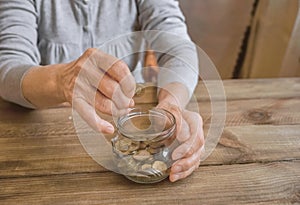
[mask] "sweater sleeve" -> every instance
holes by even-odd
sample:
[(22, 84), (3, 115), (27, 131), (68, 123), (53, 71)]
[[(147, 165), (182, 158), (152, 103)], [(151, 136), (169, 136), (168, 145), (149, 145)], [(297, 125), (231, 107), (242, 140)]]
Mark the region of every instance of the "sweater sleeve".
[(198, 79), (198, 75), (199, 69), (197, 52), (196, 47), (188, 35), (184, 17), (176, 0), (138, 0), (139, 22), (142, 30), (145, 31), (145, 36), (146, 40), (152, 49), (158, 52), (158, 62), (160, 67), (160, 71), (158, 77), (158, 87), (162, 87), (167, 84), (173, 82), (179, 82), (186, 86), (189, 92), (189, 96), (191, 96), (196, 86)]
[(4, 99), (26, 107), (33, 108), (33, 105), (28, 102), (23, 96), (21, 88), (21, 85), (24, 74), (32, 67), (38, 65), (40, 61), (40, 55), (37, 46), (37, 16), (34, 0), (0, 0), (0, 96)]

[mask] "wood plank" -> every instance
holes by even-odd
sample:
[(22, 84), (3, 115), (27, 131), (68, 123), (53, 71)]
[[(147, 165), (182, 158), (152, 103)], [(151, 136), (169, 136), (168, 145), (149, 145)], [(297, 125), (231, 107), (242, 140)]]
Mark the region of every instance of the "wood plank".
[[(226, 99), (229, 100), (252, 99), (257, 99), (280, 98), (291, 98), (300, 97), (300, 78), (282, 78), (278, 79), (256, 79), (234, 80), (224, 80), (223, 83), (225, 89)], [(195, 91), (196, 96), (198, 101), (215, 100), (224, 99), (224, 95), (220, 89), (220, 81), (205, 81), (203, 85), (203, 82), (200, 82)], [(210, 95), (208, 95), (207, 88), (208, 87), (210, 91)]]
[[(224, 100), (224, 93), (221, 86), (224, 86), (226, 96), (226, 100), (252, 99), (279, 98), (291, 98), (300, 97), (300, 78), (281, 78), (279, 79), (255, 79), (233, 80), (216, 81), (210, 80), (200, 82), (196, 88), (194, 94), (196, 97), (197, 101), (220, 100)], [(62, 109), (56, 108), (34, 111), (36, 110), (31, 110), (6, 102), (0, 98), (0, 122), (3, 120), (10, 120), (20, 122), (30, 120), (29, 118), (37, 118), (36, 122), (38, 122), (49, 117), (51, 117), (52, 122), (56, 122), (56, 120), (62, 120), (59, 114), (64, 114), (63, 121), (69, 121), (69, 118), (72, 114), (72, 110), (66, 108)], [(156, 86), (150, 83), (144, 85), (145, 88), (141, 94), (135, 98), (137, 104), (156, 103)], [(210, 92), (208, 95), (208, 88)], [(58, 119), (55, 118), (57, 115)]]
[[(0, 204), (129, 204), (271, 204), (300, 204), (300, 99), (298, 95), (300, 86), (300, 79), (284, 79), (280, 81), (270, 80), (268, 84), (263, 81), (256, 81), (260, 86), (256, 86), (255, 81), (243, 81), (240, 85), (235, 81), (226, 81), (232, 89), (250, 90), (250, 96), (238, 95), (238, 91), (230, 91), (232, 98), (228, 101), (226, 126), (219, 145), (212, 155), (208, 158), (192, 176), (184, 180), (173, 184), (166, 180), (160, 183), (146, 186), (133, 183), (121, 176), (104, 169), (93, 161), (85, 152), (78, 140), (72, 121), (70, 108), (60, 108), (30, 111), (4, 102), (0, 102)], [(205, 119), (205, 129), (210, 125), (211, 113), (210, 100), (200, 100), (198, 105)], [(286, 96), (283, 88), (279, 88), (281, 83), (287, 83), (292, 88), (285, 87), (287, 94)], [(262, 94), (269, 85), (271, 94), (266, 94), (265, 99)], [(217, 107), (216, 117), (224, 111)], [(222, 101), (217, 101), (217, 106), (221, 105)]]
[[(6, 123), (2, 122), (0, 125), (0, 143), (1, 147), (0, 152), (0, 176), (38, 175), (57, 173), (66, 173), (85, 172), (104, 171), (104, 169), (96, 164), (85, 152), (79, 142), (71, 120), (64, 122), (66, 118), (64, 112), (60, 112), (57, 108), (57, 115), (47, 115), (44, 110), (40, 112), (36, 110), (34, 115), (19, 123), (15, 122), (12, 124), (10, 120)], [(251, 125), (294, 125), (293, 128), (299, 126), (300, 122), (300, 100), (296, 99), (284, 99), (278, 100), (274, 99), (260, 100), (237, 100), (228, 102), (226, 126), (234, 126), (243, 127)], [(210, 164), (226, 164), (235, 162), (247, 161), (249, 153), (245, 150), (241, 153), (240, 149), (226, 148), (219, 146), (215, 155), (203, 163)], [(199, 104), (205, 124), (205, 129), (209, 128), (211, 116), (210, 102), (203, 102)], [(260, 154), (261, 158), (248, 159), (253, 162), (257, 161), (261, 161), (264, 156)], [(286, 160), (286, 155), (285, 150), (282, 150), (280, 157)], [(288, 126), (280, 126), (280, 129), (289, 131), (291, 128)], [(265, 153), (273, 152), (271, 147), (266, 147)], [(275, 141), (282, 135), (273, 135)], [(42, 121), (38, 123), (32, 123), (39, 120)], [(252, 148), (256, 150), (257, 146)], [(273, 129), (277, 126), (271, 127)]]
[[(70, 132), (60, 135), (61, 129), (64, 125), (48, 129), (53, 131), (45, 135), (44, 131), (48, 127), (45, 123), (44, 126), (36, 125), (31, 131), (30, 129), (19, 136), (17, 132), (12, 132), (8, 136), (4, 134), (11, 132), (9, 126), (0, 126), (3, 131), (4, 135), (0, 136), (0, 177), (7, 177), (31, 175), (34, 176), (39, 175), (58, 174), (88, 172), (103, 172), (105, 169), (92, 160), (85, 151), (79, 141), (75, 132)], [(221, 139), (220, 144), (210, 157), (202, 163), (206, 165), (242, 163), (283, 160), (300, 159), (300, 136), (299, 138), (300, 129), (299, 125), (282, 125), (278, 126), (268, 125), (245, 126), (242, 125), (234, 127), (226, 127)], [(23, 127), (27, 127), (27, 125), (20, 124), (13, 126), (17, 129)], [(36, 135), (31, 135), (34, 130)], [(234, 140), (237, 144), (233, 144)]]
[[(224, 94), (227, 101), (233, 100), (250, 99), (289, 98), (293, 98), (300, 97), (300, 78), (281, 78), (279, 79), (255, 79), (233, 80), (216, 81), (212, 80), (207, 80), (199, 82), (195, 90), (194, 95), (194, 100), (201, 101), (224, 100)], [(156, 88), (154, 84), (149, 83), (144, 86), (145, 88), (141, 94), (135, 100), (137, 104), (153, 103), (156, 102)]]
[[(204, 126), (210, 126), (212, 123), (217, 124), (219, 118), (220, 120), (226, 111), (226, 126), (235, 126), (258, 125), (268, 124), (271, 125), (291, 125), (300, 124), (300, 98), (292, 99), (265, 99), (243, 100), (228, 101), (226, 104), (226, 110), (223, 110), (223, 102), (214, 102), (213, 106), (210, 102), (200, 102), (197, 104), (190, 104), (191, 110), (195, 110), (199, 109), (202, 117), (204, 121)], [(214, 115), (215, 122), (212, 122), (212, 115)], [(211, 112), (215, 109), (214, 113)], [(211, 107), (214, 106), (214, 109)]]
[(282, 126), (264, 125), (256, 126), (248, 126), (226, 127), (222, 136), (219, 141), (219, 145), (212, 154), (203, 164), (208, 165), (221, 163), (222, 164), (250, 163), (255, 162), (263, 162), (263, 163), (275, 161), (288, 160), (300, 160), (300, 125), (286, 125)]
[[(272, 97), (264, 99), (251, 99), (226, 101), (226, 105), (227, 125), (229, 126), (245, 124), (258, 124), (269, 123), (277, 124), (298, 123), (300, 114), (299, 97), (291, 98), (286, 98), (278, 99)], [(10, 110), (0, 109), (0, 119), (0, 123), (4, 124), (11, 125), (11, 129), (15, 129), (15, 133), (20, 131), (19, 135), (25, 130), (31, 129), (29, 124), (28, 127), (13, 128), (13, 124), (28, 124), (32, 123), (34, 127), (41, 126), (45, 126), (45, 131), (49, 128), (53, 129), (56, 125), (62, 129), (66, 126), (66, 129), (71, 129), (73, 122), (71, 108), (40, 110), (28, 111), (24, 113), (18, 113), (17, 111), (18, 107), (11, 105)], [(203, 100), (196, 104), (192, 103), (190, 107), (193, 110), (198, 109), (203, 117), (205, 122), (209, 123), (211, 116), (211, 101), (207, 101)], [(222, 112), (225, 110), (220, 110), (223, 105), (223, 102), (214, 101), (215, 110), (219, 110), (218, 112)], [(60, 123), (63, 126), (59, 126)], [(58, 131), (62, 133), (62, 130)]]
[(61, 122), (72, 122), (72, 109), (70, 108), (54, 108), (48, 109), (32, 110), (24, 108), (8, 102), (6, 102), (0, 99), (0, 123), (2, 122), (14, 124), (15, 123), (39, 123), (46, 122), (56, 124), (54, 123)]
[[(0, 177), (9, 176), (13, 176), (59, 174), (67, 173), (104, 171), (104, 169), (96, 164), (85, 152), (80, 144), (76, 135), (71, 116), (71, 108), (57, 108), (53, 109), (29, 111), (23, 108), (4, 102), (0, 102)], [(293, 93), (297, 95), (300, 85), (298, 77), (289, 79), (267, 80), (225, 81), (225, 87), (228, 88), (232, 100), (227, 102), (227, 114), (226, 125), (231, 127), (235, 126), (240, 127), (254, 125), (292, 125), (296, 126), (300, 124), (300, 101), (298, 97), (292, 98)], [(252, 158), (250, 159), (243, 157), (249, 154), (246, 150), (242, 153), (237, 149), (219, 146), (215, 156), (204, 162), (208, 165), (211, 164), (225, 164), (237, 162), (238, 163), (249, 160), (253, 162), (264, 160), (261, 158)], [(204, 119), (206, 130), (211, 124), (211, 108), (210, 101), (200, 101), (198, 106)], [(238, 100), (238, 92), (234, 91), (240, 87), (242, 92), (244, 90), (251, 90), (249, 95), (245, 95), (245, 100)], [(270, 88), (270, 92), (267, 96), (264, 100), (262, 93), (266, 93), (265, 87)], [(278, 155), (283, 159), (287, 159), (284, 150)], [(266, 148), (266, 154), (273, 151), (271, 148)], [(275, 140), (282, 136), (274, 135)], [(247, 100), (248, 97), (259, 98)], [(281, 129), (291, 129), (284, 126)], [(284, 88), (288, 94), (284, 95)], [(272, 86), (279, 89), (271, 89)], [(254, 150), (258, 149), (255, 144)], [(224, 112), (217, 107), (220, 112)]]
[(121, 176), (110, 172), (104, 173), (73, 174), (18, 178), (0, 179), (0, 204), (12, 204), (111, 204), (144, 204), (148, 205), (161, 204), (260, 204), (268, 205), (285, 204), (300, 204), (300, 161), (294, 161), (292, 162), (279, 162), (263, 164), (255, 164), (212, 166), (207, 166), (201, 167), (188, 178), (182, 181), (172, 184), (167, 180), (157, 184), (147, 185), (142, 185), (133, 183)]

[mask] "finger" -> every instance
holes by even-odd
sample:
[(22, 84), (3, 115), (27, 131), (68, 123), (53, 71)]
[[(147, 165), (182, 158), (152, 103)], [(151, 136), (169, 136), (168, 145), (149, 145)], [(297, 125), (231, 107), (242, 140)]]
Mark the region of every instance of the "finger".
[(202, 152), (202, 149), (200, 149), (196, 151), (192, 156), (185, 158), (182, 159), (177, 161), (172, 165), (171, 169), (171, 173), (175, 173), (173, 174), (184, 172), (188, 170), (195, 165), (199, 166)]
[[(185, 141), (185, 142), (175, 149), (172, 155), (173, 160), (177, 160), (183, 157), (188, 157), (201, 148), (204, 143), (204, 138), (202, 124), (200, 117), (197, 113), (189, 112), (184, 111), (183, 116), (184, 114), (185, 119), (189, 125), (190, 130), (189, 131), (190, 135), (188, 140)], [(188, 116), (185, 114), (188, 113)]]
[[(103, 95), (112, 100), (118, 108), (118, 109), (122, 109), (132, 107), (134, 106), (134, 101), (126, 96), (122, 91), (118, 82), (113, 79), (109, 76), (105, 74), (102, 70), (97, 68), (97, 67), (90, 62), (92, 61), (88, 59), (84, 65), (82, 65), (83, 68), (80, 74), (79, 78), (79, 82), (82, 84), (88, 84), (83, 87), (90, 86), (91, 86), (98, 89)], [(93, 97), (93, 95), (89, 95), (89, 97)]]
[(95, 109), (101, 112), (102, 113), (112, 115), (112, 113), (114, 109), (115, 106), (114, 106), (113, 102), (101, 93), (98, 90), (96, 93), (94, 105), (95, 105)]
[(118, 81), (124, 94), (129, 98), (133, 98), (134, 94), (135, 96), (136, 88), (136, 84), (135, 79), (131, 73), (130, 73), (126, 75), (124, 75), (124, 77), (120, 80)]
[(119, 109), (122, 109), (132, 107), (134, 106), (134, 102), (133, 99), (127, 97), (122, 91), (119, 83), (114, 80), (107, 75), (104, 75), (99, 83), (98, 88), (98, 90), (102, 93), (108, 98), (112, 100)]
[(114, 108), (113, 102), (101, 93), (95, 88), (89, 84), (86, 83), (83, 79), (79, 79), (78, 81), (77, 79), (76, 86), (74, 92), (74, 97), (75, 99), (80, 98), (85, 100), (89, 105), (93, 105), (94, 108), (102, 113), (108, 114), (112, 114), (112, 111)]
[(128, 98), (132, 98), (134, 96), (135, 90), (135, 84), (136, 86), (135, 80), (130, 71), (126, 63), (121, 60), (120, 60), (115, 57), (105, 53), (101, 52), (101, 54), (98, 52), (99, 55), (101, 55), (102, 59), (107, 59), (103, 62), (97, 63), (98, 67), (99, 67), (107, 74), (117, 81), (121, 86), (121, 88), (123, 92)]
[(181, 126), (179, 130), (176, 135), (178, 136), (176, 136), (177, 140), (181, 143), (186, 141), (190, 138), (191, 132), (190, 134), (190, 129), (188, 124), (182, 117), (181, 120), (182, 118), (181, 122)]
[(129, 112), (129, 108), (118, 108), (112, 100), (108, 98), (104, 95), (96, 88), (86, 81), (86, 80), (85, 76), (81, 75), (76, 81), (75, 89), (74, 90), (73, 95), (75, 99), (77, 98), (81, 98), (83, 99), (96, 109), (98, 112), (110, 115), (119, 116), (123, 114), (125, 114)]
[(185, 178), (193, 173), (193, 171), (198, 167), (194, 166), (192, 167), (188, 170), (184, 172), (175, 174), (170, 174), (169, 178), (171, 182), (174, 182), (179, 180)]
[[(163, 104), (158, 104), (157, 108), (164, 109), (168, 111), (173, 114), (174, 118), (175, 116), (176, 126), (176, 133), (180, 133), (181, 131), (183, 121), (182, 116), (182, 115), (181, 111), (179, 107), (171, 104), (169, 103), (161, 103)], [(180, 138), (179, 141), (181, 140)]]
[(199, 149), (203, 146), (204, 142), (203, 136), (202, 138), (201, 136), (202, 132), (200, 128), (199, 128), (196, 134), (192, 134), (188, 140), (175, 149), (172, 155), (173, 160), (177, 160), (184, 157), (188, 157), (192, 155)]
[(174, 150), (172, 154), (172, 158), (173, 160), (177, 160), (184, 157), (188, 157), (192, 155), (199, 149), (200, 149), (203, 144), (202, 140), (201, 139), (200, 134), (196, 133), (196, 135), (191, 135), (191, 137), (185, 142), (179, 146)]
[(91, 48), (86, 50), (86, 51), (83, 56), (87, 56), (91, 63), (92, 64), (99, 69), (100, 69), (106, 74), (110, 76), (118, 82), (121, 86), (121, 88), (123, 92), (128, 98), (132, 98), (134, 96), (135, 90), (135, 81), (126, 63), (113, 56), (103, 52), (95, 48)]
[(132, 98), (133, 97), (135, 93), (136, 85), (135, 80), (130, 71), (126, 63), (121, 60), (116, 60), (118, 61), (114, 61), (114, 62), (109, 69), (105, 70), (105, 72), (119, 83), (121, 88), (123, 92), (128, 98)]
[(84, 99), (82, 98), (78, 97), (75, 99), (73, 99), (73, 105), (75, 109), (85, 122), (86, 122), (95, 130), (104, 133), (108, 134), (112, 134), (114, 131), (114, 127), (108, 122), (100, 118), (97, 114), (94, 108)]
[(116, 117), (119, 116), (123, 115), (129, 112), (130, 110), (130, 108), (123, 108), (121, 109), (117, 107), (113, 101), (109, 99), (101, 93), (99, 92), (96, 93), (95, 101), (94, 106), (95, 104), (95, 109), (101, 112), (101, 113), (111, 115)]
[(183, 179), (187, 177), (193, 173), (193, 171), (194, 171), (199, 167), (195, 165), (191, 167), (187, 170), (183, 172), (177, 173), (170, 173), (170, 174), (169, 178), (171, 182), (173, 182), (177, 181), (181, 179)]
[[(195, 145), (191, 147), (193, 148), (191, 149), (197, 150), (200, 148), (204, 148), (204, 140), (205, 142), (204, 135), (203, 126), (203, 122), (202, 118), (198, 113), (185, 110), (183, 113), (183, 117), (185, 118), (187, 122), (190, 126), (191, 136), (195, 136), (196, 140), (199, 140), (200, 138), (200, 141), (196, 141), (200, 143), (201, 144), (193, 143)], [(192, 154), (190, 150), (185, 156), (186, 157), (190, 156)]]
[[(197, 130), (198, 127), (202, 128), (203, 124), (203, 122), (202, 118), (198, 113), (189, 111), (187, 110), (186, 109), (183, 113), (183, 117), (187, 122), (190, 126), (190, 129), (193, 130)], [(198, 123), (195, 123), (196, 122)]]

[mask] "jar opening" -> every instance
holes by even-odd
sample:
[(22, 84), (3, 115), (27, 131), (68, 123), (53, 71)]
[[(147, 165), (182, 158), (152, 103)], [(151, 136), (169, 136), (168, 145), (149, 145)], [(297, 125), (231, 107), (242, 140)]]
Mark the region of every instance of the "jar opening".
[(135, 108), (133, 109), (127, 114), (118, 118), (117, 124), (118, 132), (124, 136), (133, 140), (138, 141), (159, 141), (164, 139), (170, 136), (174, 133), (176, 125), (175, 118), (172, 113), (168, 112), (167, 110), (155, 108), (148, 110), (143, 110)]

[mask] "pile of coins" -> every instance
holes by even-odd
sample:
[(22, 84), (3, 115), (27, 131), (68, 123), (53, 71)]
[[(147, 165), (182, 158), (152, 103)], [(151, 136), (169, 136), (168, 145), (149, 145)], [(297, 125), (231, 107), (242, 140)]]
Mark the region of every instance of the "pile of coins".
[(164, 142), (142, 141), (143, 142), (136, 141), (126, 138), (122, 136), (117, 136), (112, 140), (114, 156), (115, 156), (115, 161), (120, 173), (124, 175), (128, 178), (136, 182), (141, 183), (154, 183), (162, 180), (168, 176), (170, 167), (172, 162), (171, 157), (171, 152), (168, 147), (166, 147)]

